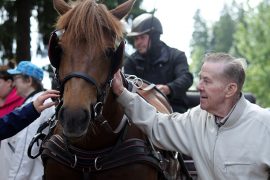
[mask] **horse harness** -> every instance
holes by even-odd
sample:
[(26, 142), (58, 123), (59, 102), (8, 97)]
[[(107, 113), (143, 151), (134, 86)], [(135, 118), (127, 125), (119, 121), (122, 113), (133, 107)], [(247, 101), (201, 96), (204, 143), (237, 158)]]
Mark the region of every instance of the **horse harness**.
[[(166, 169), (169, 165), (170, 161), (169, 159), (178, 159), (180, 163), (181, 170), (185, 175), (187, 180), (192, 179), (184, 164), (181, 156), (175, 156), (174, 152), (163, 151), (162, 153), (156, 149), (149, 139), (143, 140), (135, 138), (125, 140), (126, 135), (129, 125), (129, 120), (124, 121), (122, 120), (120, 124), (124, 123), (121, 129), (117, 142), (114, 146), (99, 150), (100, 151), (88, 151), (77, 148), (69, 144), (65, 138), (57, 134), (53, 135), (53, 131), (57, 123), (55, 114), (53, 117), (40, 126), (30, 144), (28, 150), (28, 156), (33, 159), (41, 155), (44, 165), (50, 157), (63, 165), (77, 170), (83, 173), (84, 179), (89, 179), (90, 174), (103, 171), (108, 170), (133, 163), (142, 163), (147, 164), (157, 169), (163, 180), (164, 179), (172, 179), (172, 175), (167, 172)], [(108, 123), (104, 125), (106, 121), (103, 116), (99, 116), (100, 120), (99, 121), (104, 129), (108, 132), (116, 133), (111, 128)], [(35, 142), (39, 146), (39, 140), (42, 140), (39, 151), (36, 155), (32, 155), (32, 148)], [(124, 86), (129, 90), (134, 89), (132, 83), (126, 80), (122, 74)], [(49, 126), (49, 132), (46, 136), (42, 131)], [(58, 109), (61, 107), (61, 103), (55, 108)], [(165, 158), (163, 153), (167, 153)]]
[(98, 84), (94, 78), (83, 72), (71, 72), (65, 76), (62, 80), (60, 80), (58, 71), (59, 69), (62, 52), (62, 48), (60, 47), (59, 42), (62, 36), (63, 36), (65, 32), (64, 28), (60, 30), (56, 30), (52, 32), (50, 38), (49, 43), (48, 54), (51, 65), (56, 69), (55, 74), (54, 81), (56, 81), (58, 87), (56, 88), (60, 90), (61, 97), (63, 95), (64, 91), (64, 86), (66, 82), (75, 77), (80, 78), (84, 80), (90, 84), (95, 86), (97, 93), (97, 100), (96, 104), (92, 105), (91, 106), (92, 111), (91, 118), (94, 119), (101, 114), (101, 113), (105, 99), (106, 94), (106, 90), (107, 88), (110, 84), (114, 74), (121, 66), (121, 61), (123, 57), (123, 54), (125, 45), (125, 41), (121, 40), (120, 41), (116, 39), (115, 42), (115, 46), (113, 50), (113, 48), (109, 48), (107, 52), (107, 56), (112, 58), (111, 59), (111, 67), (106, 82), (100, 86)]
[[(53, 135), (53, 130), (57, 122), (56, 118), (57, 114), (63, 103), (62, 100), (56, 109), (56, 115), (42, 125), (41, 125), (29, 146), (28, 151), (28, 156), (31, 158), (37, 158), (40, 154), (44, 164), (49, 157), (68, 167), (81, 171), (86, 179), (93, 173), (102, 171), (133, 163), (145, 163), (154, 167), (165, 177), (165, 172), (166, 162), (159, 151), (157, 151), (149, 140), (145, 141), (136, 138), (124, 140), (129, 125), (126, 123), (115, 145), (111, 147), (97, 151), (86, 151), (69, 145), (67, 139), (58, 135)], [(106, 82), (102, 88), (98, 86), (94, 78), (91, 77), (85, 73), (81, 72), (72, 72), (70, 73), (60, 81), (58, 73), (62, 50), (58, 43), (60, 38), (64, 34), (64, 30), (56, 30), (51, 34), (49, 46), (49, 58), (51, 63), (56, 69), (55, 78), (59, 83), (61, 96), (62, 96), (65, 83), (73, 77), (81, 78), (96, 87), (97, 93), (97, 103), (92, 108), (94, 112), (93, 118), (103, 125), (107, 131), (112, 131), (107, 121), (102, 115), (102, 109), (106, 94), (106, 90), (112, 79), (114, 73), (119, 69), (124, 47), (124, 41), (121, 41), (113, 53), (112, 61), (117, 61), (111, 65), (111, 69)], [(35, 142), (37, 145), (40, 139), (42, 142), (39, 151), (36, 155), (32, 155), (32, 148)], [(49, 127), (49, 132), (47, 135), (42, 132), (47, 127)], [(126, 87), (131, 87), (127, 81), (123, 81)]]
[(43, 151), (41, 155), (44, 165), (49, 157), (64, 165), (82, 172), (85, 179), (89, 179), (90, 175), (96, 173), (126, 165), (134, 163), (144, 163), (149, 165), (159, 170), (160, 174), (164, 174), (163, 173), (165, 166), (161, 155), (153, 151), (148, 144), (144, 141), (140, 139), (131, 139), (122, 141), (128, 128), (128, 125), (126, 125), (117, 141), (116, 145), (101, 150), (95, 151), (86, 151), (75, 147), (70, 145), (68, 148), (64, 138), (59, 135), (53, 135), (42, 144)]
[[(166, 172), (166, 168), (169, 162), (169, 160), (163, 157), (161, 153), (155, 149), (152, 143), (148, 139), (145, 141), (137, 138), (127, 139), (125, 138), (128, 130), (129, 124), (127, 120), (119, 133), (120, 134), (115, 145), (107, 148), (96, 151), (83, 150), (75, 147), (69, 144), (65, 137), (63, 137), (57, 134), (53, 135), (53, 131), (56, 125), (57, 121), (55, 116), (54, 116), (42, 125), (41, 125), (36, 134), (33, 138), (29, 146), (28, 151), (28, 156), (33, 159), (41, 155), (42, 160), (45, 165), (48, 159), (51, 158), (62, 164), (66, 166), (77, 170), (83, 173), (84, 179), (89, 179), (90, 175), (93, 173), (99, 172), (107, 170), (134, 163), (142, 163), (147, 164), (157, 169), (159, 173), (163, 179), (170, 179), (168, 173)], [(38, 154), (32, 156), (32, 147), (34, 144), (39, 142), (39, 140), (42, 140)], [(42, 132), (42, 131), (49, 126), (49, 131), (48, 135)], [(130, 88), (133, 86), (128, 83), (128, 81), (124, 81), (125, 86)], [(109, 130), (104, 126), (105, 130)]]

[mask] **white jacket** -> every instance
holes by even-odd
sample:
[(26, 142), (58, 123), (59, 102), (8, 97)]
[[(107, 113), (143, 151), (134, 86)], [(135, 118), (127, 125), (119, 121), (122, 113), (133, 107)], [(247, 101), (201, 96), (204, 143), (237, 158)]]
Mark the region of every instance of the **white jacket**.
[[(40, 117), (27, 127), (12, 137), (1, 141), (0, 156), (0, 180), (41, 180), (44, 173), (43, 166), (40, 156), (34, 160), (29, 158), (27, 154), (28, 147), (30, 142), (35, 134), (40, 125), (41, 124), (49, 119), (55, 112), (55, 108), (52, 107), (45, 110), (41, 113)], [(40, 92), (29, 98), (23, 105), (23, 106), (36, 99), (42, 92)], [(38, 151), (38, 147), (34, 146), (32, 151), (37, 152)]]
[(125, 109), (126, 115), (141, 129), (149, 136), (153, 143), (163, 149), (182, 152), (193, 157), (198, 174), (200, 179), (207, 180), (265, 180), (269, 177), (270, 163), (270, 111), (269, 111), (249, 102), (242, 96), (231, 113), (224, 125), (219, 128), (216, 124), (213, 115), (203, 110), (198, 106), (183, 114), (175, 113), (169, 115), (160, 113), (137, 95), (124, 90), (124, 92), (119, 96), (118, 100)]

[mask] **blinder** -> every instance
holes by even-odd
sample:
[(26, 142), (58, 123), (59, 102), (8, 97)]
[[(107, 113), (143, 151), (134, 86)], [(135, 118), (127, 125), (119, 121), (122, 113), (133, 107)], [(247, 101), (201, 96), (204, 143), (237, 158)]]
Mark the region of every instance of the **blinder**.
[[(58, 83), (61, 94), (63, 94), (64, 86), (67, 81), (74, 77), (80, 78), (95, 86), (97, 91), (97, 104), (92, 107), (94, 113), (93, 117), (97, 117), (101, 113), (104, 100), (106, 94), (105, 89), (107, 89), (103, 87), (99, 87), (95, 79), (88, 75), (88, 74), (81, 72), (71, 72), (65, 77), (60, 81), (58, 72), (60, 64), (62, 52), (62, 49), (59, 43), (60, 38), (62, 37), (65, 31), (66, 30), (56, 30), (51, 33), (51, 36), (49, 41), (48, 54), (51, 65), (55, 68), (56, 68), (56, 79), (55, 79)], [(125, 43), (122, 39), (122, 41), (115, 43), (116, 47), (110, 51), (107, 55), (111, 60), (111, 65), (109, 74), (106, 81), (104, 85), (109, 83), (113, 77), (114, 73), (120, 68), (122, 64), (121, 63), (123, 59), (124, 49)]]
[[(63, 30), (56, 30), (52, 32), (50, 38), (49, 42), (48, 53), (49, 59), (51, 64), (54, 68), (59, 69), (60, 62), (62, 53), (62, 50), (59, 44), (59, 41), (62, 35), (64, 34), (65, 30), (61, 29)], [(122, 40), (116, 47), (113, 51), (112, 60), (111, 71), (111, 75), (112, 75), (121, 67), (122, 63), (123, 55), (124, 53), (125, 41)]]
[(64, 31), (65, 30), (56, 30), (51, 33), (51, 34), (49, 42), (48, 53), (49, 59), (52, 66), (57, 69), (59, 68), (61, 55), (62, 54), (62, 50), (59, 44), (59, 40), (62, 35), (63, 35)]
[(124, 53), (125, 41), (122, 40), (119, 44), (117, 48), (114, 52), (114, 55), (113, 56), (111, 69), (112, 75), (113, 76), (120, 67), (121, 69), (123, 57)]

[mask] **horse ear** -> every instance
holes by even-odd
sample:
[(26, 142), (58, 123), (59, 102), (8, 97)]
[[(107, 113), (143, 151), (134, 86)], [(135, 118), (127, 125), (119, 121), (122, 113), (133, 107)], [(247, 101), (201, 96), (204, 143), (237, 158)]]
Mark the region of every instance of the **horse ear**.
[(70, 7), (64, 0), (53, 0), (54, 9), (61, 15), (65, 14), (67, 11), (71, 9), (71, 5)]
[(136, 0), (129, 0), (124, 3), (118, 6), (114, 9), (110, 10), (110, 11), (114, 16), (120, 20), (128, 14), (132, 8)]

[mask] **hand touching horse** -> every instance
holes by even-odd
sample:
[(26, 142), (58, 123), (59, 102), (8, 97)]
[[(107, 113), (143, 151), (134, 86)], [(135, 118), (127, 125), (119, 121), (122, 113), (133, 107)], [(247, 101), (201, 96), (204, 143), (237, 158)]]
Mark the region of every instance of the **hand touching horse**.
[[(58, 122), (53, 132), (51, 131), (49, 137), (45, 139), (42, 145), (42, 157), (44, 165), (45, 179), (53, 180), (56, 179), (105, 179), (154, 180), (166, 177), (176, 178), (177, 166), (176, 162), (172, 174), (165, 170), (174, 163), (170, 163), (171, 156), (167, 154), (167, 157), (161, 155), (162, 151), (157, 150), (139, 129), (129, 123), (123, 112), (123, 108), (118, 104), (115, 97), (110, 88), (110, 82), (115, 72), (121, 67), (124, 51), (123, 29), (120, 20), (129, 12), (133, 5), (134, 0), (127, 1), (116, 8), (110, 11), (102, 4), (98, 4), (93, 0), (81, 0), (68, 5), (64, 0), (54, 0), (54, 6), (60, 15), (56, 25), (57, 30), (52, 33), (49, 48), (49, 56), (51, 63), (56, 69), (56, 76), (59, 82), (62, 98), (57, 115)], [(170, 107), (165, 98), (153, 88), (148, 91), (139, 90), (139, 93), (152, 103), (158, 105), (157, 109), (160, 110), (170, 112)], [(147, 86), (144, 82), (141, 90)], [(127, 87), (128, 81), (124, 81)]]

